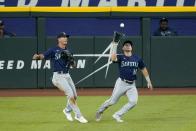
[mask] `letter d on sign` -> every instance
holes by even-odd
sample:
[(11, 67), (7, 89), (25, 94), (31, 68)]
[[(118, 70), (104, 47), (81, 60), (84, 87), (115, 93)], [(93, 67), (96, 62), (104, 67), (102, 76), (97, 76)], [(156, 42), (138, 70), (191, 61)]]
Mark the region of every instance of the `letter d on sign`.
[(20, 60), (18, 60), (17, 64), (16, 69), (22, 69), (24, 66), (24, 61)]
[(38, 0), (30, 0), (28, 4), (25, 4), (27, 0), (18, 0), (18, 5), (16, 6), (36, 6), (38, 2)]

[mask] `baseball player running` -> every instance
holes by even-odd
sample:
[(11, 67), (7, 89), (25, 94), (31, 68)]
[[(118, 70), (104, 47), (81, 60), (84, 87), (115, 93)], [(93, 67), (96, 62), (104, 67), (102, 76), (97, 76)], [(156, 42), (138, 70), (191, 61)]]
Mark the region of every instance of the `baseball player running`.
[(103, 103), (96, 113), (96, 121), (100, 121), (103, 113), (109, 106), (111, 106), (116, 103), (119, 99), (119, 98), (125, 94), (128, 98), (128, 103), (123, 106), (120, 110), (114, 113), (112, 117), (118, 122), (123, 122), (123, 120), (121, 119), (124, 114), (126, 113), (136, 105), (138, 100), (138, 93), (136, 87), (136, 76), (138, 68), (140, 69), (145, 78), (147, 82), (147, 87), (151, 89), (152, 90), (153, 88), (148, 72), (144, 63), (142, 59), (138, 56), (132, 53), (132, 49), (133, 45), (132, 41), (131, 41), (128, 40), (123, 43), (122, 51), (123, 49), (123, 54), (119, 54), (119, 55), (116, 54), (116, 50), (112, 52), (111, 60), (115, 63), (118, 63), (119, 67), (119, 77), (116, 82), (115, 85), (113, 92), (111, 97)]
[(88, 122), (83, 116), (80, 111), (79, 107), (77, 105), (76, 100), (77, 96), (76, 89), (71, 77), (70, 78), (69, 70), (70, 66), (74, 67), (75, 66), (75, 62), (73, 56), (70, 52), (67, 47), (69, 35), (65, 34), (67, 33), (62, 32), (57, 36), (57, 40), (58, 42), (57, 46), (49, 49), (45, 52), (42, 54), (34, 54), (33, 59), (39, 60), (46, 59), (50, 59), (52, 63), (53, 69), (53, 76), (52, 80), (53, 84), (57, 87), (67, 95), (67, 105), (63, 111), (68, 121), (73, 121), (71, 114), (72, 110), (75, 114), (75, 119), (82, 123), (86, 123)]

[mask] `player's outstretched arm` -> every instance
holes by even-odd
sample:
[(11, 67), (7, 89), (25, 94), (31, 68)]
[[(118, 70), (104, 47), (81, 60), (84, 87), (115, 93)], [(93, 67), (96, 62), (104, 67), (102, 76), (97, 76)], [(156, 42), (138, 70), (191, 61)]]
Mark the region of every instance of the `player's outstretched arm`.
[(34, 60), (40, 60), (44, 59), (44, 55), (42, 54), (34, 54), (33, 57)]
[(111, 43), (111, 60), (115, 62), (116, 60), (117, 62), (117, 49), (118, 43), (117, 43), (113, 41)]
[(118, 61), (117, 60), (117, 55), (115, 54), (111, 54), (111, 60), (114, 62)]
[(144, 75), (145, 78), (147, 82), (147, 87), (151, 90), (153, 90), (153, 87), (150, 79), (149, 74), (147, 70), (147, 68), (145, 68), (141, 70), (143, 75)]

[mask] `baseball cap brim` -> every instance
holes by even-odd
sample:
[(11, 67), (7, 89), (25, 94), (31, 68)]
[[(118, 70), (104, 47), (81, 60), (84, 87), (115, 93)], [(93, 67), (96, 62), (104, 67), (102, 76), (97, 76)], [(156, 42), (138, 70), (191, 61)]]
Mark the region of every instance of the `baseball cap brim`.
[(129, 45), (133, 46), (133, 42), (129, 40), (125, 40), (127, 41), (124, 41), (122, 45), (124, 46), (126, 44), (131, 44)]

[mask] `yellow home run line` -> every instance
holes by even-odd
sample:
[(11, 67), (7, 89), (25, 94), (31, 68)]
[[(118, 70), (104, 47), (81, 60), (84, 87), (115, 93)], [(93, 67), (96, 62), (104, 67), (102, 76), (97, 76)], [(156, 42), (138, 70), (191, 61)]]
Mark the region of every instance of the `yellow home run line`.
[(196, 7), (192, 6), (193, 7), (180, 7), (172, 6), (154, 7), (147, 6), (145, 7), (125, 7), (119, 6), (117, 7), (0, 7), (0, 12), (68, 12), (72, 13), (77, 12), (85, 13), (90, 12), (141, 12), (145, 13), (145, 12), (149, 13), (154, 12), (196, 12)]
[(155, 7), (149, 6), (147, 7), (112, 7), (112, 12), (150, 12), (148, 13), (153, 12), (196, 12), (196, 7), (177, 7), (171, 6)]
[(88, 12), (110, 12), (110, 8), (106, 7), (31, 7), (31, 12), (85, 12), (83, 13)]
[(0, 7), (0, 12), (30, 12), (30, 7)]

